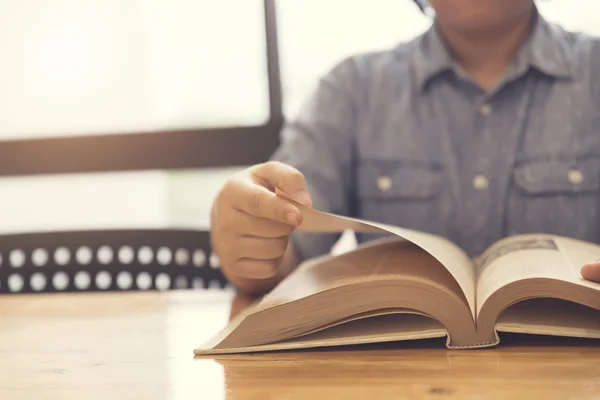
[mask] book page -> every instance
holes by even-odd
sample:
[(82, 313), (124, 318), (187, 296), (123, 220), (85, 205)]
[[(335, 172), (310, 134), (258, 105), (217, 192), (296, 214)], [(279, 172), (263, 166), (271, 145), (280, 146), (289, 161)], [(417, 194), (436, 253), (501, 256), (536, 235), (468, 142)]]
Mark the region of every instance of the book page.
[(500, 241), (487, 250), (478, 261), (477, 270), (477, 302), (478, 314), (485, 301), (495, 292), (506, 285), (529, 278), (544, 278), (560, 280), (600, 290), (600, 284), (587, 281), (581, 277), (580, 270), (583, 264), (596, 260), (600, 255), (600, 246), (558, 236), (539, 234), (517, 235)]
[(255, 310), (265, 310), (276, 306), (298, 301), (334, 288), (344, 287), (351, 283), (384, 280), (389, 277), (409, 279), (428, 283), (432, 290), (438, 285), (451, 292), (465, 304), (466, 298), (462, 290), (452, 275), (435, 258), (415, 244), (410, 242), (391, 238), (382, 238), (371, 242), (356, 249), (338, 256), (325, 256), (309, 260), (303, 263), (264, 297)]
[(566, 280), (579, 285), (589, 287), (600, 291), (600, 284), (583, 279), (581, 275), (581, 269), (583, 265), (597, 261), (600, 257), (600, 246), (595, 244), (568, 238), (560, 237), (556, 237), (555, 241), (564, 258), (570, 273), (566, 275)]
[(517, 303), (509, 307), (499, 316), (496, 328), (502, 332), (508, 332), (530, 334), (576, 337), (600, 339), (600, 311), (575, 303), (559, 299), (537, 298)]
[(463, 291), (473, 315), (475, 317), (475, 272), (474, 265), (466, 253), (453, 243), (443, 237), (384, 224), (326, 213), (298, 205), (303, 214), (303, 221), (299, 229), (308, 232), (340, 232), (346, 230), (364, 233), (385, 233), (392, 234), (411, 242), (430, 254), (448, 270)]

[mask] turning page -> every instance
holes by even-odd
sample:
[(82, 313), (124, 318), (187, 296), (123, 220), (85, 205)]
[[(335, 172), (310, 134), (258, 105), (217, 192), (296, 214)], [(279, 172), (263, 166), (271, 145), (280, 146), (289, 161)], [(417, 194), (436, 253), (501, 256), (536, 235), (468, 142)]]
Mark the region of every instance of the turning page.
[(475, 268), (471, 260), (463, 250), (450, 241), (442, 237), (434, 235), (374, 222), (366, 221), (354, 218), (344, 217), (319, 211), (296, 204), (301, 210), (303, 214), (303, 222), (298, 229), (308, 232), (340, 232), (346, 230), (365, 233), (389, 233), (414, 243), (437, 259), (452, 275), (464, 293), (474, 320), (476, 315), (475, 304)]

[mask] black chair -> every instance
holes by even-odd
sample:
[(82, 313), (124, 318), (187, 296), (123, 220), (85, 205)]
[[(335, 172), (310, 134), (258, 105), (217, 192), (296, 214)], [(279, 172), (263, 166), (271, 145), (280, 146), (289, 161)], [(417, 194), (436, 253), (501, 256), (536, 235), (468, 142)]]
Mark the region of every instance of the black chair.
[(64, 292), (119, 291), (224, 288), (230, 287), (219, 266), (219, 260), (211, 251), (209, 232), (185, 230), (155, 229), (139, 229), (135, 230), (113, 230), (79, 231), (0, 235), (0, 294)]

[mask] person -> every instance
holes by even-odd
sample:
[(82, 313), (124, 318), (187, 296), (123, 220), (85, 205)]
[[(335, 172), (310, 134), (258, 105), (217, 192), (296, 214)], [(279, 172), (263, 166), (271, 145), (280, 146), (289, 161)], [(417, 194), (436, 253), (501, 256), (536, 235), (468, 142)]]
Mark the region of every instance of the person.
[[(319, 80), (318, 86), (298, 115), (283, 128), (281, 144), (269, 162), (253, 166), (228, 180), (216, 197), (211, 213), (212, 242), (226, 276), (242, 293), (261, 294), (271, 289), (303, 260), (328, 253), (340, 235), (300, 233), (296, 228), (302, 220), (300, 209), (275, 194), (277, 188), (300, 203), (322, 210), (434, 233), (451, 239), (475, 258), (493, 242), (509, 235), (530, 232), (546, 232), (599, 243), (600, 237), (600, 40), (580, 33), (572, 33), (544, 19), (533, 0), (429, 0), (436, 16), (429, 31), (390, 50), (355, 55), (340, 62)], [(585, 279), (600, 282), (600, 264), (593, 260), (580, 271)], [(369, 238), (356, 235), (359, 243)]]

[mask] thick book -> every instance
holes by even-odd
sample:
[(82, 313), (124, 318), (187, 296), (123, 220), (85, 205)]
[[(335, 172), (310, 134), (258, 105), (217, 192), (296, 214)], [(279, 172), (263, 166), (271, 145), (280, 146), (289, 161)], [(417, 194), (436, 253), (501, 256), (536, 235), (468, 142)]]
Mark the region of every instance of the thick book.
[(600, 284), (584, 280), (580, 273), (581, 267), (600, 258), (600, 246), (574, 239), (546, 234), (523, 234), (503, 239), (492, 245), (474, 261), (455, 244), (443, 237), (408, 229), (330, 214), (311, 209), (303, 209), (304, 219), (299, 229), (310, 232), (340, 232), (345, 230), (388, 234), (381, 238), (358, 246), (352, 250), (337, 256), (329, 255), (306, 261), (269, 293), (233, 318), (225, 329), (193, 351), (198, 355), (301, 349), (446, 337), (447, 348), (460, 349), (491, 347), (500, 344), (499, 332), (535, 334), (600, 339)]

